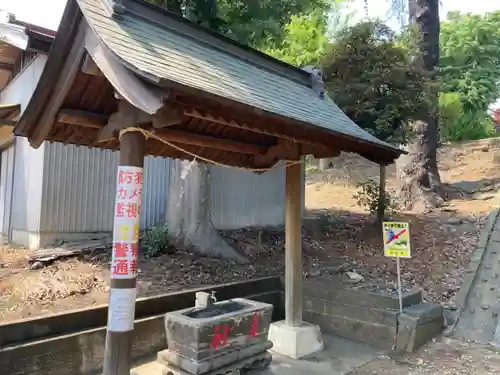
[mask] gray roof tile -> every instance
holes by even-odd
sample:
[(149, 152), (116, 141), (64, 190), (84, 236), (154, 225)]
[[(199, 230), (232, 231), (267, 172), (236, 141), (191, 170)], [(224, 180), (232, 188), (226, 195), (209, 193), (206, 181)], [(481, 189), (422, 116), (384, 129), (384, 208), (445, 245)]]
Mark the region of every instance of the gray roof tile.
[(332, 100), (319, 98), (315, 91), (307, 86), (224, 51), (215, 48), (196, 39), (184, 36), (168, 28), (159, 26), (126, 13), (119, 19), (109, 17), (101, 0), (77, 0), (88, 23), (109, 48), (122, 60), (147, 74), (220, 96), (286, 117), (314, 125), (331, 131), (345, 134), (384, 147), (397, 148), (378, 139), (362, 129), (347, 117)]

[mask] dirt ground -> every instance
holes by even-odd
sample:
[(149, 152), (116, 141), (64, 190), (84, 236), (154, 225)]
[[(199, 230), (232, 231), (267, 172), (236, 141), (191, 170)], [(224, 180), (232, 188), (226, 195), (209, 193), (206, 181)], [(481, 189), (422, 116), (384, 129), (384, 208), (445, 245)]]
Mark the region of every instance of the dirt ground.
[(352, 372), (348, 375), (425, 375), (429, 374), (450, 375), (495, 375), (500, 373), (500, 353), (492, 347), (469, 343), (457, 339), (445, 338), (441, 338), (429, 344), (416, 353), (410, 356), (397, 357), (381, 356), (376, 359), (371, 361)]
[[(500, 143), (496, 139), (451, 147), (447, 145), (440, 153), (440, 166), (443, 182), (452, 186), (456, 192), (443, 208), (427, 214), (407, 212), (396, 215), (395, 219), (411, 221), (412, 259), (403, 261), (402, 266), (404, 288), (420, 287), (424, 290), (426, 299), (451, 304), (460, 284), (486, 214), (500, 204), (500, 195), (495, 194), (500, 186)], [(334, 167), (326, 172), (308, 171), (305, 202), (310, 216), (304, 223), (303, 237), (304, 271), (308, 276), (354, 270), (365, 278), (361, 285), (367, 288), (385, 288), (390, 291), (395, 289), (395, 266), (393, 260), (383, 257), (380, 230), (353, 198), (358, 182), (377, 177), (379, 167), (359, 157), (342, 155), (334, 160)], [(4, 247), (0, 249), (0, 324), (9, 321), (106, 303), (109, 275), (109, 252), (96, 252), (55, 262), (47, 267), (32, 269), (28, 263), (31, 251)], [(244, 266), (225, 261), (203, 258), (183, 252), (140, 260), (138, 282), (139, 296), (153, 295), (183, 289), (282, 273), (284, 269), (284, 237), (282, 228), (265, 229), (252, 228), (222, 234), (227, 240), (246, 254), (253, 262)], [(396, 186), (395, 167), (388, 170), (388, 185), (391, 190)]]

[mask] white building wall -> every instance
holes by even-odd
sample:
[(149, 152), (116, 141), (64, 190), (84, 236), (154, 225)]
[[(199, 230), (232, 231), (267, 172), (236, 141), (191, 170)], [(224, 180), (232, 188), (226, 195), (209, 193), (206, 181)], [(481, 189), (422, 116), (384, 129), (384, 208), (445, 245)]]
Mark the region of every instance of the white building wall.
[(2, 241), (8, 240), (10, 225), (12, 196), (13, 190), (12, 191), (13, 183), (13, 166), (15, 147), (12, 145), (6, 149), (2, 150), (0, 158), (0, 225)]
[[(16, 137), (13, 152), (13, 167), (14, 179), (12, 193), (12, 209), (10, 213), (11, 231), (11, 238), (13, 242), (36, 247), (38, 243), (38, 233), (40, 225), (41, 191), (41, 183), (43, 176), (43, 163), (45, 144), (38, 149), (32, 149), (25, 138)], [(46, 56), (39, 55), (25, 67), (23, 71), (14, 78), (0, 94), (0, 104), (20, 104), (22, 113), (28, 104), (35, 89), (46, 62)], [(8, 184), (12, 177), (8, 176), (4, 182)], [(0, 180), (0, 186), (4, 183)]]

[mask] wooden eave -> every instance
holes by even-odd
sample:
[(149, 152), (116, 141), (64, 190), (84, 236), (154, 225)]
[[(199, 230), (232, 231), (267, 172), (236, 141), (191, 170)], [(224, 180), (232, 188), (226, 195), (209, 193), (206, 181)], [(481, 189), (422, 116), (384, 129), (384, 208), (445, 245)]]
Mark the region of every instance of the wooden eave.
[[(163, 92), (164, 108), (172, 109), (179, 117), (177, 122), (161, 129), (154, 128), (151, 123), (136, 124), (169, 141), (169, 145), (151, 137), (147, 141), (146, 151), (149, 155), (177, 158), (192, 159), (193, 155), (227, 165), (251, 168), (268, 168), (280, 160), (299, 160), (301, 156), (311, 154), (317, 157), (333, 157), (344, 151), (357, 153), (373, 161), (384, 164), (391, 163), (403, 152), (388, 145), (377, 144), (345, 134), (332, 132), (311, 124), (282, 116), (230, 99), (145, 73), (116, 56), (118, 60), (129, 70), (134, 72), (146, 86)], [(64, 32), (57, 35), (45, 68), (29, 104), (13, 132), (17, 135), (27, 137), (34, 148), (39, 147), (44, 140), (109, 149), (119, 149), (119, 141), (115, 138), (102, 142), (100, 136), (110, 117), (118, 108), (115, 89), (107, 78), (101, 72), (85, 73), (81, 63), (87, 58), (81, 41), (85, 20), (76, 0), (69, 0), (60, 27)], [(287, 70), (298, 80), (303, 80), (303, 72), (256, 53), (253, 58), (267, 61), (273, 68), (286, 74)], [(135, 12), (142, 10), (150, 16), (152, 8), (134, 0)], [(227, 44), (226, 48), (240, 48), (224, 39), (210, 34), (213, 42)], [(153, 16), (160, 17), (164, 15), (154, 9)], [(246, 48), (244, 54), (253, 54)], [(187, 25), (194, 29), (198, 26)]]
[(20, 104), (3, 104), (5, 105), (0, 105), (0, 127), (5, 126), (14, 126), (16, 123), (16, 117), (17, 119), (20, 113)]

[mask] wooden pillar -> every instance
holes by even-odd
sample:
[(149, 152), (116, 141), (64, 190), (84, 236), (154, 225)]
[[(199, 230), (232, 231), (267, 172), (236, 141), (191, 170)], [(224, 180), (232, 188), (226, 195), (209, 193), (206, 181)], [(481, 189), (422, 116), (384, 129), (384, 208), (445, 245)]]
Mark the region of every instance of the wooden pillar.
[(302, 303), (303, 305), (302, 266), (301, 232), (302, 226), (302, 203), (301, 194), (302, 188), (301, 184), (302, 164), (295, 164), (286, 168), (286, 192), (285, 205), (286, 209), (285, 232), (286, 239), (285, 250), (285, 323), (290, 326), (297, 327), (302, 325)]
[(378, 203), (377, 212), (377, 219), (379, 223), (382, 223), (384, 219), (385, 215), (385, 208), (386, 186), (386, 169), (385, 165), (381, 164), (379, 166), (380, 170), (379, 191)]
[(105, 346), (104, 364), (103, 375), (130, 375), (131, 361), (131, 351), (133, 335), (133, 326), (135, 314), (136, 286), (136, 264), (138, 252), (138, 244), (139, 222), (143, 181), (143, 171), (145, 148), (145, 138), (141, 133), (131, 132), (123, 135), (120, 141), (120, 162), (117, 177), (116, 199), (114, 212), (113, 243), (107, 331)]

